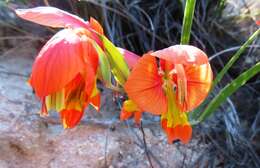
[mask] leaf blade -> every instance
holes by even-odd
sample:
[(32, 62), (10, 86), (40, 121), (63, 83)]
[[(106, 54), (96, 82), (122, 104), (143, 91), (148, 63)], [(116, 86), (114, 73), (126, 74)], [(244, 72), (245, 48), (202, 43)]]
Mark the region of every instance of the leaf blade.
[(252, 34), (249, 38), (240, 48), (231, 58), (221, 71), (220, 71), (213, 82), (212, 88), (214, 88), (221, 80), (226, 73), (230, 68), (236, 61), (240, 56), (253, 41), (257, 38), (260, 33), (260, 28)]
[[(260, 33), (260, 29), (259, 29), (253, 33), (248, 39), (239, 49), (231, 58), (227, 64), (224, 67), (218, 74), (214, 80), (212, 85), (211, 90), (219, 83), (225, 74), (235, 62), (245, 50), (257, 37)], [(195, 120), (195, 124), (196, 122), (196, 121), (203, 113), (204, 112), (203, 109), (205, 109), (205, 105), (211, 102), (210, 101), (209, 99), (206, 99), (203, 103), (190, 114), (190, 117)]]
[(196, 0), (187, 0), (186, 3), (185, 7), (183, 23), (182, 27), (181, 44), (188, 44), (190, 39), (191, 30), (192, 24), (194, 13), (195, 6), (196, 2)]

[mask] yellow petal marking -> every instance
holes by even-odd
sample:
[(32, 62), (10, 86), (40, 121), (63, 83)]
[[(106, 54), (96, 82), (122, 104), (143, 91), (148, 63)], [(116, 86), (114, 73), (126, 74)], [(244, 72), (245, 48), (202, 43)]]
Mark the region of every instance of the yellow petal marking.
[(167, 121), (167, 127), (172, 128), (176, 127), (178, 125), (183, 125), (181, 126), (188, 124), (188, 121), (187, 114), (183, 112), (182, 113), (177, 104), (176, 97), (176, 93), (173, 91), (171, 82), (169, 81), (171, 80), (166, 80), (166, 88), (165, 92), (167, 97), (168, 106), (167, 108), (167, 112), (163, 114), (162, 113), (161, 119), (166, 119)]
[(125, 102), (124, 100), (124, 105), (123, 106), (125, 111), (130, 112), (141, 111), (141, 109), (131, 100), (126, 100)]

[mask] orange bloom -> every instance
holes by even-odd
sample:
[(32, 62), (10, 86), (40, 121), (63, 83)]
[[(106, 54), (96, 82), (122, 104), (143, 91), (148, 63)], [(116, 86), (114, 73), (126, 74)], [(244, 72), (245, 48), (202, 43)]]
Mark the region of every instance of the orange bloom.
[[(134, 67), (125, 85), (125, 89), (130, 99), (141, 109), (156, 115), (161, 115), (161, 121), (162, 127), (168, 136), (169, 143), (176, 139), (180, 139), (184, 143), (188, 142), (192, 133), (192, 129), (188, 121), (187, 112), (192, 110), (202, 103), (206, 97), (210, 89), (212, 81), (212, 71), (208, 61), (207, 55), (202, 51), (195, 47), (187, 45), (177, 45), (161, 50), (146, 54), (140, 59)], [(155, 57), (159, 58), (158, 62)]]
[(33, 65), (32, 72), (29, 82), (36, 94), (42, 100), (42, 115), (47, 115), (49, 110), (55, 110), (60, 112), (61, 119), (64, 127), (69, 128), (74, 127), (79, 122), (83, 115), (84, 109), (91, 103), (98, 111), (100, 106), (100, 95), (98, 90), (96, 87), (96, 76), (98, 65), (98, 56), (93, 44), (95, 42), (102, 47), (100, 40), (94, 32), (103, 34), (103, 29), (97, 21), (92, 18), (90, 19), (90, 23), (83, 20), (78, 17), (53, 7), (36, 7), (38, 8), (26, 9), (20, 9), (16, 10), (17, 15), (27, 20), (32, 21), (47, 26), (58, 28), (65, 28), (53, 36), (40, 51)]

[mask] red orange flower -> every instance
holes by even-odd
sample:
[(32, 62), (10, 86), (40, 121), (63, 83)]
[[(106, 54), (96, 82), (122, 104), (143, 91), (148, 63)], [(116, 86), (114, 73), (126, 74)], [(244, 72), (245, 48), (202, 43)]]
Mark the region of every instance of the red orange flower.
[[(197, 107), (206, 97), (210, 89), (212, 80), (212, 71), (208, 62), (207, 54), (195, 47), (187, 45), (177, 45), (151, 53), (145, 54), (137, 63), (134, 67), (125, 85), (125, 89), (130, 99), (141, 109), (156, 115), (161, 115), (161, 119), (162, 127), (165, 131), (167, 133), (169, 142), (179, 138), (183, 143), (187, 143), (191, 136), (192, 130), (188, 120), (186, 112), (190, 111)], [(155, 57), (159, 58), (158, 63)]]
[[(64, 28), (52, 37), (45, 45), (39, 53), (33, 65), (32, 72), (29, 82), (42, 102), (42, 115), (47, 115), (49, 110), (54, 110), (59, 111), (64, 128), (72, 128), (79, 122), (83, 115), (85, 108), (90, 104), (98, 111), (100, 107), (100, 94), (96, 84), (97, 76), (101, 79), (111, 88), (115, 88), (111, 82), (111, 72), (119, 84), (124, 86), (129, 98), (123, 105), (120, 118), (124, 120), (134, 116), (135, 122), (139, 123), (143, 112), (146, 111), (156, 115), (161, 115), (161, 124), (168, 137), (169, 143), (179, 138), (183, 143), (187, 143), (191, 139), (192, 130), (187, 117), (187, 112), (191, 111), (204, 101), (210, 89), (212, 80), (212, 73), (207, 56), (204, 52), (195, 47), (187, 45), (178, 45), (154, 52), (147, 53), (141, 58), (125, 49), (117, 48), (103, 35), (103, 28), (95, 19), (91, 18), (90, 22), (82, 20), (78, 17), (53, 7), (40, 7), (29, 9), (19, 9), (15, 12), (22, 18), (47, 26), (58, 28)], [(129, 68), (133, 70), (128, 78)], [(124, 58), (120, 58), (123, 54)], [(99, 67), (99, 73), (97, 73)]]
[(52, 109), (60, 112), (62, 122), (65, 128), (70, 128), (75, 126), (79, 122), (83, 115), (84, 110), (88, 104), (92, 104), (98, 111), (100, 104), (100, 95), (98, 90), (96, 87), (96, 74), (98, 66), (98, 55), (92, 43), (96, 43), (103, 47), (95, 32), (103, 34), (103, 29), (95, 19), (91, 18), (90, 22), (86, 22), (78, 17), (53, 7), (36, 7), (38, 8), (26, 9), (20, 9), (16, 10), (17, 15), (27, 20), (40, 24), (57, 28), (65, 28), (53, 36), (40, 51), (33, 65), (32, 72), (29, 82), (35, 91), (36, 95), (42, 100), (42, 115), (48, 114), (48, 111)]

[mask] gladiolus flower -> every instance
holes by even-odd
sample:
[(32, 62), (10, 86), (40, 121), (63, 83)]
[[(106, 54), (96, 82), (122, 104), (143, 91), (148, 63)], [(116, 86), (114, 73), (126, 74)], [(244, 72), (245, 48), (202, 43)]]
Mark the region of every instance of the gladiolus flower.
[(68, 13), (53, 7), (36, 7), (38, 8), (26, 9), (20, 9), (16, 10), (17, 15), (27, 20), (40, 24), (56, 28), (65, 28), (53, 36), (40, 51), (33, 65), (32, 72), (29, 82), (36, 94), (42, 100), (42, 106), (41, 115), (47, 115), (49, 110), (53, 109), (54, 110), (59, 111), (64, 128), (72, 128), (79, 122), (83, 115), (85, 108), (91, 103), (98, 111), (100, 106), (100, 95), (96, 85), (96, 76), (98, 65), (98, 55), (92, 43), (98, 43), (102, 49), (102, 45), (96, 33), (103, 34), (103, 29), (95, 19), (91, 18), (89, 23), (74, 15)]
[[(206, 97), (210, 89), (212, 81), (212, 71), (206, 54), (198, 48), (187, 45), (176, 45), (171, 47), (144, 55), (137, 63), (134, 67), (125, 85), (125, 89), (130, 100), (131, 100), (136, 104), (138, 108), (156, 115), (161, 115), (161, 124), (168, 137), (169, 142), (178, 139), (185, 143), (189, 141), (192, 133), (192, 129), (188, 121), (187, 113), (184, 113), (192, 110), (202, 103)], [(158, 62), (155, 57), (159, 58)]]

